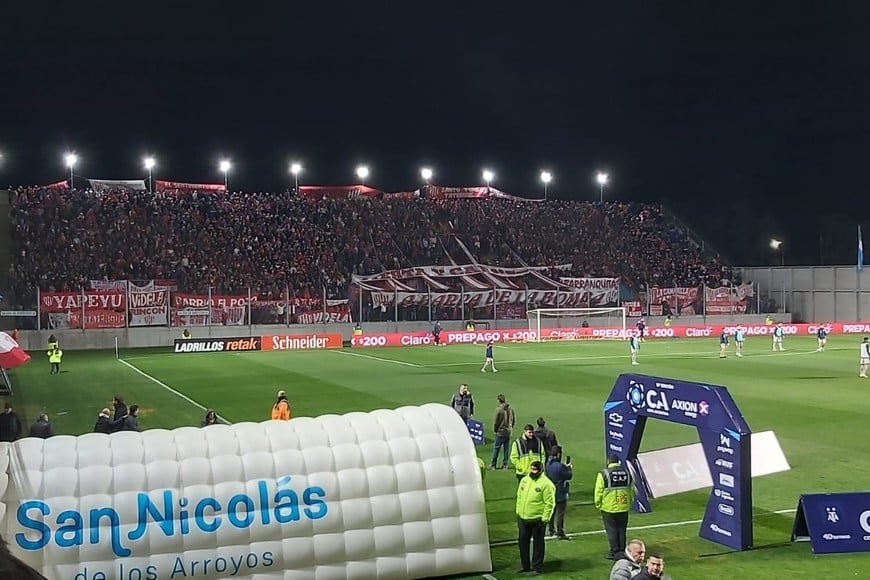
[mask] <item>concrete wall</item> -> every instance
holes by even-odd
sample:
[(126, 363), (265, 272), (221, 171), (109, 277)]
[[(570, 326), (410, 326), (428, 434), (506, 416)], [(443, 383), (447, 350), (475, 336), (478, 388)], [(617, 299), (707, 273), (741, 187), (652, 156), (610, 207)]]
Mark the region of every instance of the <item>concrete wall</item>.
[[(180, 336), (181, 328), (146, 327), (131, 329), (28, 331), (20, 331), (20, 343), (26, 350), (37, 351), (45, 348), (49, 336), (53, 333), (58, 339), (65, 350), (100, 349), (114, 349), (116, 336), (121, 349), (169, 346)], [(280, 325), (194, 327), (190, 329), (195, 338), (207, 337), (260, 336), (285, 334), (340, 333), (346, 341), (352, 336), (352, 324), (321, 324), (317, 325), (293, 325), (289, 327)], [(674, 320), (675, 325), (742, 323), (747, 324), (763, 323), (764, 315), (729, 316), (685, 316)], [(380, 323), (366, 323), (363, 327), (365, 334), (375, 334), (399, 332), (431, 332), (432, 325), (428, 322), (384, 322)], [(490, 329), (525, 329), (529, 328), (527, 320), (503, 320), (489, 323)], [(461, 330), (465, 328), (461, 321), (449, 321), (442, 323), (446, 330)], [(562, 326), (579, 326), (583, 319), (562, 319)], [(653, 326), (660, 325), (663, 319), (659, 317), (650, 317), (647, 322)], [(791, 315), (777, 315), (777, 321), (791, 322)], [(478, 330), (486, 330), (487, 322), (478, 323)], [(635, 319), (629, 319), (626, 324), (633, 325)], [(594, 325), (594, 318), (589, 321)]]
[(757, 282), (761, 293), (772, 296), (780, 306), (791, 312), (797, 321), (812, 322), (852, 322), (861, 321), (870, 316), (870, 268), (865, 268), (859, 273), (855, 265), (847, 266), (777, 267), (747, 267), (742, 269), (744, 280)]

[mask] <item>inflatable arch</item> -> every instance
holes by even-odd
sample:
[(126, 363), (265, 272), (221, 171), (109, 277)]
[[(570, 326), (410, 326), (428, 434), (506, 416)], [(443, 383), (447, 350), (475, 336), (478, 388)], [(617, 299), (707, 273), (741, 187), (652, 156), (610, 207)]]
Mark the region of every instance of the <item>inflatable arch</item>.
[(237, 578), (241, 579), (416, 578), (492, 570), (482, 482), (474, 446), (460, 417), (446, 405), (433, 405), (281, 421), (160, 430), (19, 440), (0, 449), (0, 530), (15, 554), (53, 580), (137, 580)]

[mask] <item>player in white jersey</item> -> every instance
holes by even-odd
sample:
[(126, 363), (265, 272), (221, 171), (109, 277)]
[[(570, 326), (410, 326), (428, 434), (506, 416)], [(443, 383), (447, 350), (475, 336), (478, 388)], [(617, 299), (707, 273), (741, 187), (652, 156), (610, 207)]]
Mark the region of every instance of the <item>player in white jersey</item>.
[(773, 331), (773, 351), (784, 351), (783, 342), (783, 336), (784, 334), (783, 325), (780, 321)]
[(868, 367), (870, 367), (870, 338), (865, 337), (859, 347), (859, 377), (863, 378), (867, 378)]
[(631, 365), (639, 365), (637, 359), (640, 346), (640, 339), (636, 336), (632, 335), (629, 339), (629, 343), (631, 356)]

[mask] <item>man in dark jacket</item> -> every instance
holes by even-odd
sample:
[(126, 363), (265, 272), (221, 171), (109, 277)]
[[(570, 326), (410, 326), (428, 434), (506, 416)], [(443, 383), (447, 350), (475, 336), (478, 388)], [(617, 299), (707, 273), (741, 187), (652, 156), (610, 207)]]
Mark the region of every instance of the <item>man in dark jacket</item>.
[(634, 577), (634, 580), (670, 580), (670, 576), (664, 574), (664, 559), (660, 553), (651, 553), (648, 557), (646, 568)]
[(128, 410), (126, 405), (125, 405), (123, 397), (115, 396), (112, 403), (113, 404), (114, 412), (113, 421), (117, 422), (128, 414)]
[(490, 469), (497, 469), (499, 450), (502, 449), (503, 461), (502, 469), (508, 469), (509, 459), (509, 449), (512, 433), (512, 429), (515, 424), (515, 414), (513, 409), (506, 401), (505, 394), (499, 394), (497, 398), (498, 404), (495, 410), (493, 422), (493, 431), (495, 436), (492, 459), (490, 463)]
[(108, 408), (101, 409), (101, 411), (95, 423), (93, 431), (96, 433), (104, 433), (108, 434), (112, 433), (112, 424), (111, 413)]
[(555, 536), (561, 540), (569, 539), (564, 530), (564, 521), (569, 493), (569, 482), (573, 476), (573, 467), (570, 462), (562, 463), (562, 448), (555, 444), (546, 465), (546, 474), (554, 484), (556, 488), (555, 507), (553, 514), (549, 522), (549, 536)]
[(53, 435), (53, 431), (47, 414), (41, 413), (35, 423), (31, 425), (29, 432), (29, 436), (32, 437), (47, 439)]
[(539, 417), (537, 420), (537, 427), (535, 430), (535, 436), (544, 442), (548, 457), (553, 455), (553, 449), (558, 443), (555, 432), (548, 428), (543, 417)]
[(467, 384), (460, 384), (458, 393), (454, 393), (451, 402), (452, 407), (467, 424), (468, 419), (474, 415), (474, 403), (473, 396), (469, 393), (469, 388)]
[(0, 441), (11, 442), (19, 438), (22, 432), (22, 425), (20, 417), (13, 409), (10, 403), (5, 403), (4, 410), (0, 415)]
[(113, 432), (118, 431), (139, 431), (138, 422), (138, 413), (139, 409), (138, 405), (130, 405), (128, 414), (119, 420), (112, 422), (112, 426)]

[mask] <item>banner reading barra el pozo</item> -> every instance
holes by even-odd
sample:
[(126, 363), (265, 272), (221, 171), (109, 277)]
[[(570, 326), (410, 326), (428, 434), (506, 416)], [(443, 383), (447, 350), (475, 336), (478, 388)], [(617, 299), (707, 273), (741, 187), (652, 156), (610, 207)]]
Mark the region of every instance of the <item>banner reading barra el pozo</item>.
[(637, 456), (647, 419), (652, 418), (696, 427), (713, 482), (713, 490), (707, 503), (699, 534), (703, 538), (739, 550), (749, 549), (753, 542), (752, 517), (751, 431), (727, 389), (723, 387), (673, 379), (623, 373), (618, 377), (604, 407), (605, 450), (633, 468), (637, 476), (637, 496), (635, 509), (644, 512), (651, 511), (650, 499)]
[(2, 534), (15, 554), (53, 580), (130, 578), (179, 579), (326, 577), (365, 578), (421, 578), (492, 570), (481, 475), (474, 446), (460, 417), (448, 406), (431, 404), (424, 406), (279, 421), (153, 431), (25, 439), (0, 447), (9, 477), (0, 480), (7, 503), (1, 513)]

